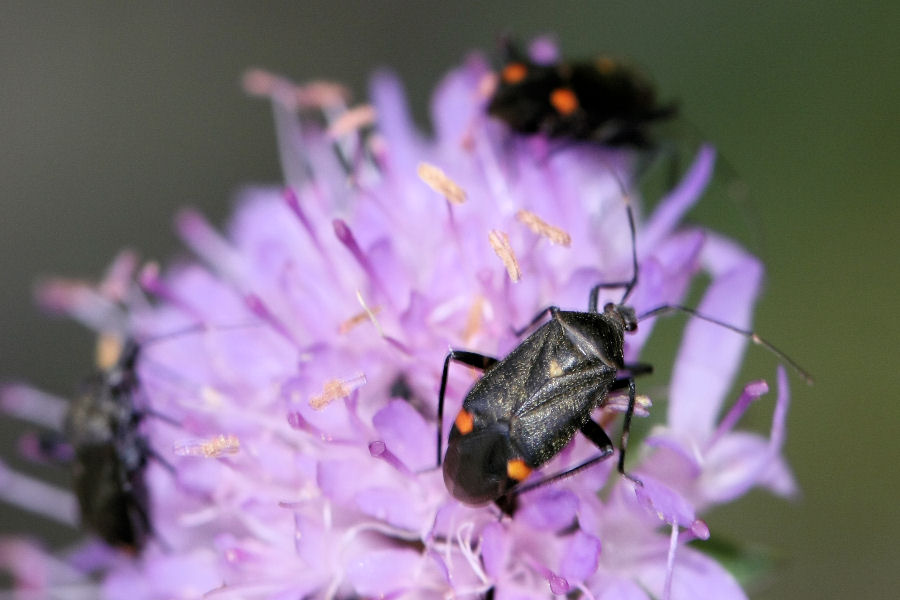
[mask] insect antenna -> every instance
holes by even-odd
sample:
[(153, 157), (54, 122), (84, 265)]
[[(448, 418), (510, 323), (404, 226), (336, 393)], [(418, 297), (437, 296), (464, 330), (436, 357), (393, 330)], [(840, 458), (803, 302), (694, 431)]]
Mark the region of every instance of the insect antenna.
[(635, 222), (631, 199), (624, 183), (612, 165), (607, 165), (609, 171), (617, 183), (625, 206), (631, 242), (632, 274), (631, 278), (626, 281), (597, 283), (590, 291), (588, 312), (598, 313), (598, 298), (600, 289), (607, 289), (624, 288), (624, 293), (618, 304), (623, 305), (631, 294), (638, 281), (638, 265)]
[(791, 357), (768, 341), (751, 330), (743, 329), (715, 318), (703, 314), (692, 308), (675, 304), (665, 304), (649, 310), (638, 316), (638, 322), (645, 319), (680, 312), (710, 323), (723, 327), (747, 338), (755, 344), (763, 347), (792, 368), (807, 384), (812, 385), (814, 381), (813, 377)]

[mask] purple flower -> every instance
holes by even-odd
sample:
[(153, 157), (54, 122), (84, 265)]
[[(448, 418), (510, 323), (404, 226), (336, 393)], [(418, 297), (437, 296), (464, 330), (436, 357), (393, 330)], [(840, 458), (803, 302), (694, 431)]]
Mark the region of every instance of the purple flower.
[[(134, 279), (134, 257), (124, 254), (101, 285), (53, 282), (43, 288), (42, 301), (99, 329), (143, 340), (136, 404), (148, 414), (141, 425), (154, 454), (145, 475), (152, 501), (153, 538), (138, 556), (125, 556), (88, 543), (68, 557), (66, 572), (36, 566), (38, 551), (11, 561), (12, 541), (0, 548), (0, 556), (29, 587), (85, 584), (90, 568), (103, 568), (102, 594), (109, 598), (204, 597), (214, 598), (471, 597), (493, 590), (496, 598), (545, 598), (578, 590), (587, 598), (743, 598), (742, 591), (727, 570), (683, 542), (710, 534), (698, 514), (760, 485), (787, 496), (797, 489), (781, 453), (789, 391), (781, 370), (771, 438), (732, 430), (740, 414), (767, 389), (764, 382), (750, 383), (720, 421), (747, 339), (699, 320), (688, 325), (675, 366), (666, 423), (653, 432), (631, 469), (645, 483), (641, 488), (616, 473), (613, 459), (521, 496), (513, 517), (499, 518), (496, 507), (466, 507), (449, 496), (435, 462), (436, 403), (443, 359), (450, 347), (504, 357), (520, 340), (512, 333), (548, 304), (584, 311), (592, 285), (631, 277), (631, 244), (623, 185), (633, 176), (627, 152), (582, 146), (551, 150), (543, 138), (518, 139), (484, 114), (489, 68), (476, 56), (444, 79), (433, 99), (434, 139), (421, 135), (410, 120), (399, 81), (385, 72), (374, 77), (371, 106), (348, 108), (342, 88), (324, 84), (300, 86), (260, 71), (247, 76), (247, 88), (272, 99), (287, 187), (247, 189), (225, 235), (216, 231), (199, 213), (187, 209), (177, 217), (178, 232), (200, 261), (186, 260), (164, 271), (146, 264)], [(679, 227), (680, 218), (700, 197), (713, 169), (714, 151), (702, 147), (683, 180), (637, 228), (640, 280), (629, 301), (638, 313), (680, 301), (699, 270), (712, 277), (699, 311), (740, 327), (747, 327), (762, 275), (760, 262), (729, 241), (698, 227)], [(587, 440), (579, 436), (540, 472), (563, 471), (597, 452)], [(463, 367), (451, 369), (447, 395), (452, 415), (475, 377)], [(44, 398), (22, 387), (8, 387), (3, 398), (8, 413)], [(626, 359), (635, 361), (654, 325), (651, 319), (626, 340)], [(625, 406), (613, 400), (593, 417), (608, 424)], [(650, 401), (642, 397), (637, 414), (647, 414)], [(310, 107), (325, 116), (322, 126)]]

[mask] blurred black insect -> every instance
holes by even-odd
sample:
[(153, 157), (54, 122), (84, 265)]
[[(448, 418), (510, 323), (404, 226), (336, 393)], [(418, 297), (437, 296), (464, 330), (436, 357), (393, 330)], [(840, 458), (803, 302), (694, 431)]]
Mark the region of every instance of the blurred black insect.
[(503, 121), (514, 131), (523, 134), (542, 133), (552, 138), (595, 142), (610, 146), (652, 147), (648, 127), (651, 123), (672, 117), (676, 112), (675, 104), (659, 104), (653, 84), (631, 65), (609, 57), (599, 57), (593, 60), (565, 61), (544, 64), (536, 62), (511, 42), (505, 44), (505, 57), (496, 86), (487, 108), (489, 114)]
[(72, 402), (65, 422), (64, 433), (75, 454), (72, 465), (73, 487), (79, 504), (82, 523), (111, 545), (139, 551), (152, 532), (149, 513), (149, 493), (144, 478), (150, 451), (147, 441), (138, 430), (144, 413), (136, 409), (134, 398), (138, 385), (136, 368), (140, 345), (128, 340), (111, 366), (97, 371), (84, 382), (82, 389)]

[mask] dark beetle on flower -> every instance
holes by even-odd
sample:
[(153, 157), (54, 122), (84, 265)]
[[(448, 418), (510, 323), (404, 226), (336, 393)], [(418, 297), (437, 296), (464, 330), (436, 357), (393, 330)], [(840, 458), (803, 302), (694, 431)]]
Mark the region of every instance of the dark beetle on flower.
[(150, 448), (138, 429), (143, 415), (134, 407), (134, 394), (139, 382), (135, 371), (140, 345), (129, 340), (112, 367), (99, 370), (86, 381), (83, 390), (73, 401), (66, 419), (65, 433), (74, 451), (73, 472), (73, 487), (78, 500), (82, 522), (110, 545), (140, 551), (152, 531), (149, 516), (149, 496), (144, 478)]
[(594, 60), (556, 62), (547, 64), (535, 62), (511, 42), (506, 42), (505, 61), (500, 70), (497, 86), (488, 104), (489, 114), (503, 121), (515, 132), (526, 134), (542, 133), (550, 137), (580, 141), (591, 141), (610, 146), (645, 148), (652, 145), (647, 130), (648, 124), (674, 116), (676, 110), (674, 104), (662, 105), (658, 103), (653, 85), (634, 67), (612, 58), (600, 57)]

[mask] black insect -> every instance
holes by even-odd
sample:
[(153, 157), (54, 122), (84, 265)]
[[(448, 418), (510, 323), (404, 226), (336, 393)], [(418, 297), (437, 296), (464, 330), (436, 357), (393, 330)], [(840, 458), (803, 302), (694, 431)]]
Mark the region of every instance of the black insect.
[(674, 104), (659, 104), (653, 84), (635, 68), (623, 62), (607, 57), (581, 61), (563, 61), (551, 64), (537, 64), (512, 43), (506, 43), (506, 60), (501, 68), (497, 86), (488, 104), (488, 113), (503, 121), (515, 132), (529, 134), (541, 133), (550, 137), (579, 141), (591, 141), (606, 145), (645, 148), (652, 146), (647, 127), (652, 123), (674, 116), (676, 109)]
[[(638, 316), (626, 302), (638, 279), (634, 218), (630, 206), (626, 205), (632, 244), (632, 278), (628, 281), (596, 284), (590, 292), (587, 312), (563, 311), (553, 305), (539, 312), (526, 330), (540, 322), (548, 313), (550, 318), (501, 360), (473, 352), (452, 350), (444, 361), (438, 407), (438, 465), (442, 458), (442, 424), (449, 365), (452, 360), (484, 371), (484, 375), (467, 393), (450, 433), (447, 451), (443, 459), (443, 478), (450, 493), (465, 504), (478, 505), (496, 502), (504, 512), (511, 512), (520, 494), (568, 476), (609, 457), (614, 451), (612, 442), (602, 427), (590, 418), (593, 410), (607, 404), (610, 393), (627, 393), (628, 400), (619, 447), (618, 472), (641, 484), (625, 472), (626, 448), (636, 400), (634, 377), (652, 371), (649, 364), (625, 364), (624, 355), (625, 334), (635, 331), (640, 320), (673, 312), (682, 312), (729, 329), (768, 349), (811, 382), (811, 378), (796, 363), (756, 334), (703, 315), (690, 308), (678, 305), (662, 305)], [(580, 430), (599, 450), (599, 454), (568, 470), (522, 484), (530, 474), (559, 453)], [(625, 288), (620, 303), (606, 303), (601, 313), (597, 308), (600, 289)]]
[(149, 497), (145, 479), (145, 471), (150, 453), (148, 444), (139, 429), (143, 413), (135, 408), (134, 395), (138, 385), (136, 366), (140, 345), (131, 341), (126, 343), (116, 363), (110, 368), (96, 372), (85, 382), (80, 394), (73, 400), (66, 419), (65, 434), (73, 450), (73, 486), (79, 504), (82, 523), (111, 545), (139, 551), (152, 533), (149, 512)]

